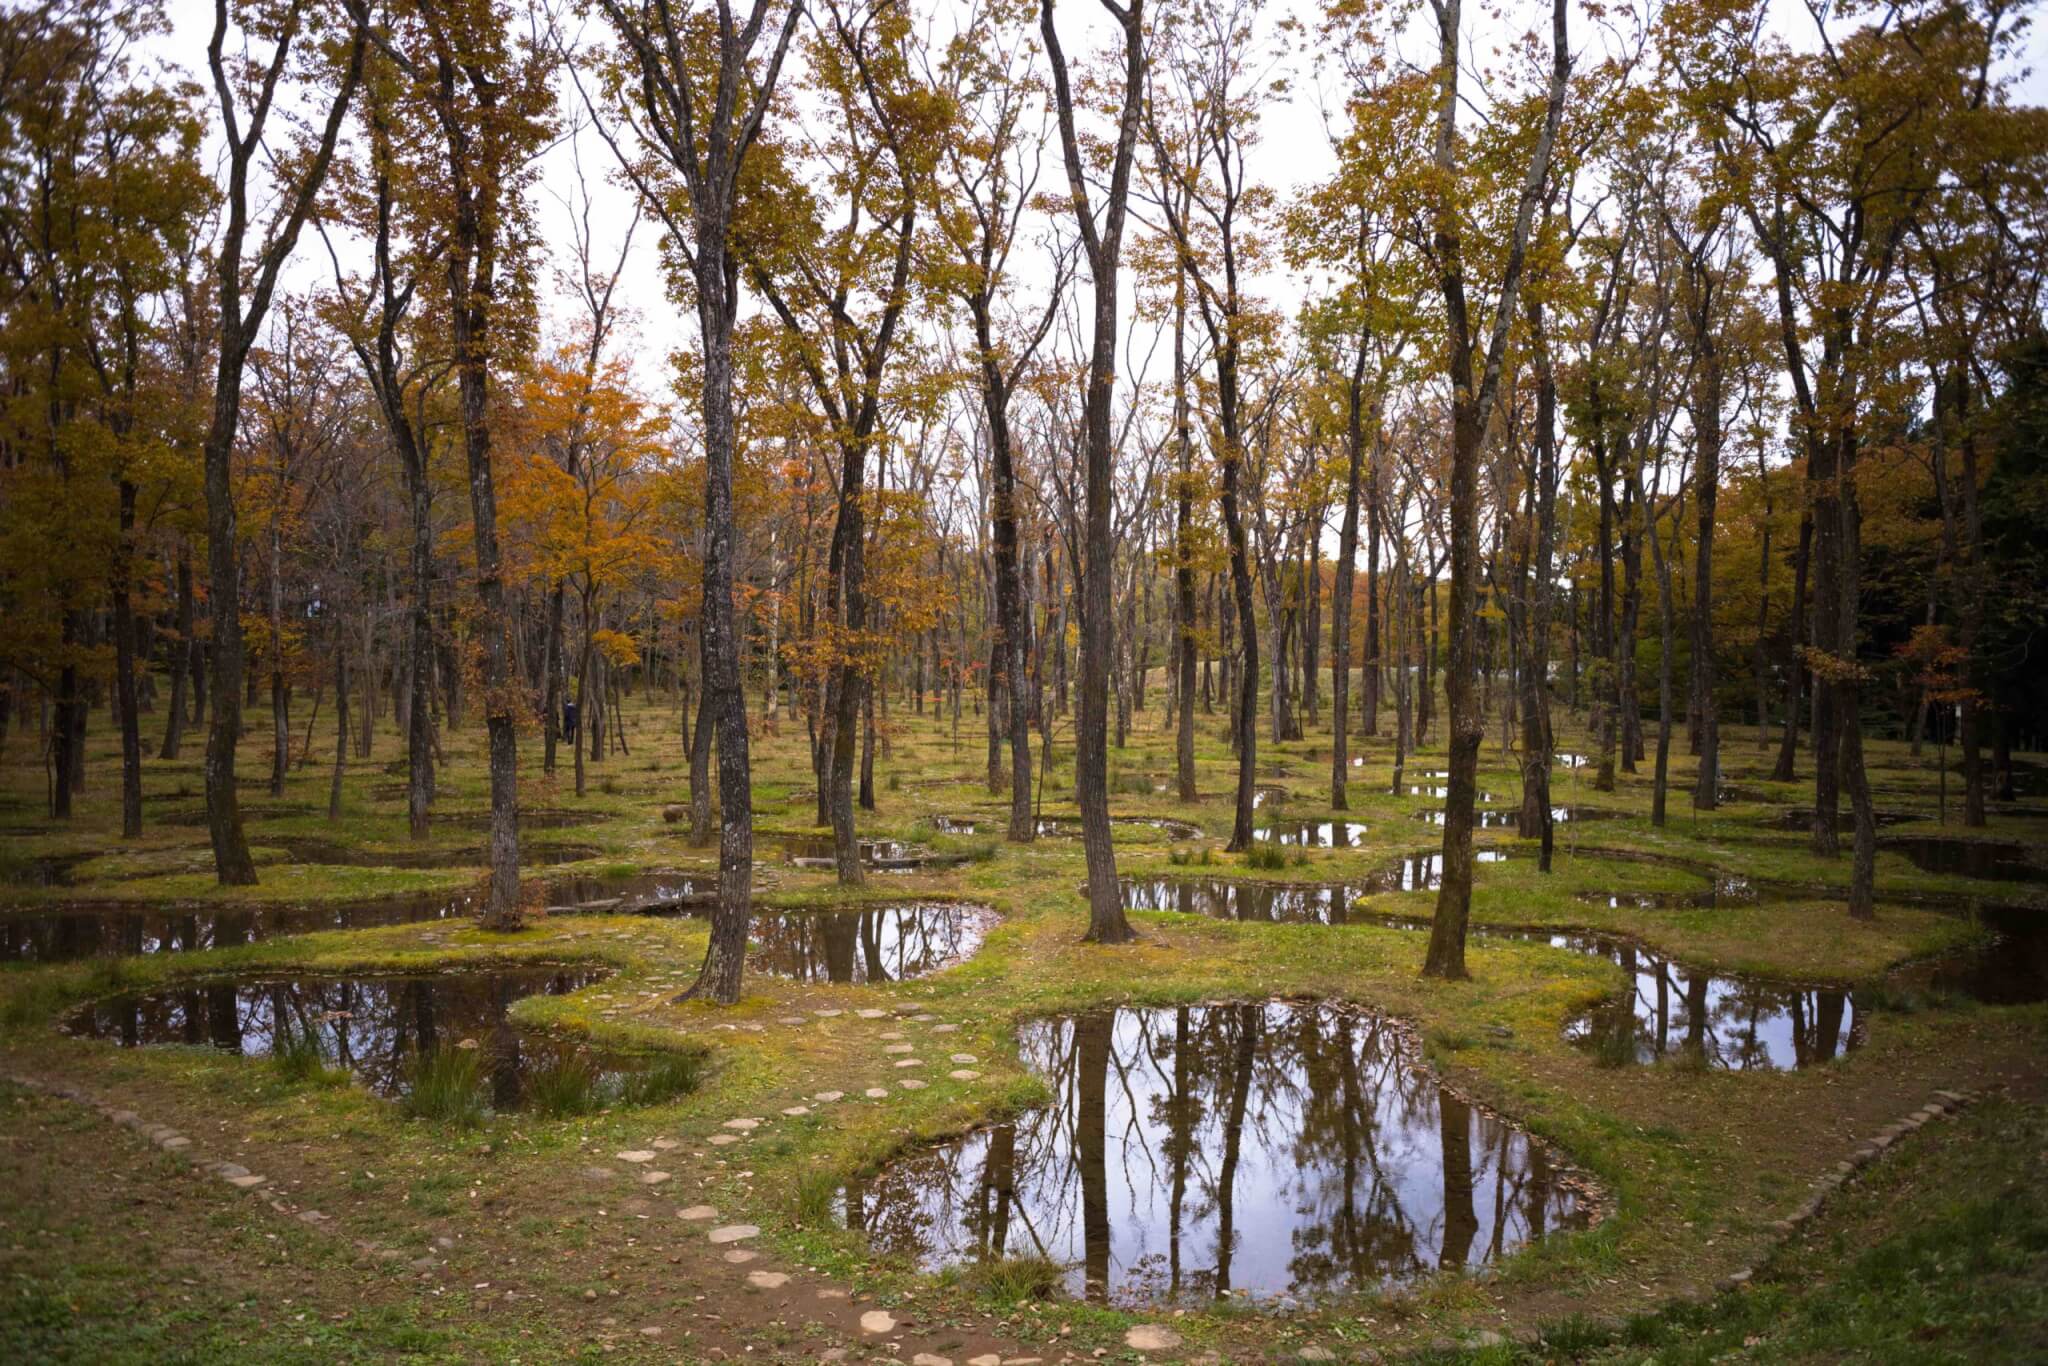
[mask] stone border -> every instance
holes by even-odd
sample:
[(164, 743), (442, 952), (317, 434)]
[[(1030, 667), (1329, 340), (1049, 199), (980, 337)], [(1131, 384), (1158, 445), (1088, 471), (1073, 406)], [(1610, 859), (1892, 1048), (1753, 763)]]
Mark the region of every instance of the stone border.
[(1749, 1265), (1717, 1281), (1716, 1290), (1729, 1292), (1749, 1283), (1756, 1273), (1801, 1228), (1819, 1215), (1831, 1196), (1907, 1134), (1916, 1131), (1938, 1118), (1958, 1112), (1980, 1098), (1973, 1092), (1937, 1090), (1926, 1104), (1889, 1125), (1851, 1152), (1850, 1157), (1813, 1182), (1809, 1198), (1790, 1215), (1769, 1225), (1774, 1235), (1764, 1252)]

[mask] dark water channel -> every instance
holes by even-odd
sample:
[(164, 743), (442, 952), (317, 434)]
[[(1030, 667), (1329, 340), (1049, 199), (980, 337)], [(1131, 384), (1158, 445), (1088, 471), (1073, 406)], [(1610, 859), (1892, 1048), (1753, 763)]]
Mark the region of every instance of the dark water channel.
[[(526, 1037), (510, 1025), (506, 1014), (513, 1001), (535, 994), (566, 995), (603, 979), (606, 969), (561, 968), (450, 972), (427, 976), (298, 977), (213, 982), (99, 1000), (81, 1008), (65, 1021), (68, 1032), (125, 1046), (206, 1045), (252, 1058), (269, 1057), (303, 1039), (316, 1042), (324, 1059), (379, 1095), (405, 1094), (416, 1058), (439, 1048), (481, 1048), (495, 1109), (517, 1109), (532, 1070), (560, 1056), (569, 1045)], [(611, 1058), (600, 1063), (607, 1071), (631, 1067), (631, 1062)]]
[(904, 1159), (844, 1189), (843, 1217), (880, 1251), (910, 1257), (926, 1270), (1004, 1257), (1047, 1257), (1065, 1268), (1067, 1289), (1092, 1300), (1122, 1304), (1198, 1302), (1226, 1294), (1307, 1300), (1409, 1280), (1443, 1267), (1481, 1266), (1553, 1231), (1587, 1224), (1591, 1205), (1567, 1168), (1527, 1134), (1443, 1090), (1399, 1024), (1369, 1013), (1315, 1003), (1268, 1003), (1104, 1010), (1032, 1023), (1020, 1031), (1021, 1056), (1055, 1093), (1052, 1104)]
[[(1616, 813), (1610, 810), (1564, 805), (1551, 807), (1551, 817), (1553, 824), (1579, 823), (1612, 818)], [(1518, 808), (1500, 809), (1475, 809), (1473, 813), (1475, 828), (1518, 828), (1520, 812)], [(1416, 813), (1416, 819), (1440, 826), (1445, 823), (1445, 812), (1439, 808)]]
[(1881, 847), (1905, 855), (1916, 867), (1933, 874), (2005, 881), (2048, 882), (2048, 866), (2031, 860), (2025, 845), (2012, 843), (1926, 836), (1912, 836), (1885, 840)]

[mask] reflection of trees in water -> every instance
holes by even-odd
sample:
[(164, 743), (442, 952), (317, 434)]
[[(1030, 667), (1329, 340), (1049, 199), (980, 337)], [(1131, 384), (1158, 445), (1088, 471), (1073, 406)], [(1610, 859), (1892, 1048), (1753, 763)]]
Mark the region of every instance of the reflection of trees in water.
[(758, 913), (750, 925), (750, 959), (761, 970), (805, 980), (846, 983), (902, 980), (931, 972), (971, 955), (984, 937), (990, 915), (986, 908), (943, 903), (914, 903), (858, 911)]
[(1381, 1019), (1309, 1003), (1100, 1011), (1026, 1028), (1020, 1051), (1053, 1091), (1050, 1105), (894, 1165), (873, 1182), (848, 1189), (848, 1218), (883, 1249), (916, 1254), (928, 1267), (985, 1257), (1047, 1255), (1067, 1266), (1071, 1287), (1092, 1297), (1124, 1301), (1206, 1297), (1230, 1290), (1308, 1296), (1496, 1257), (1572, 1217), (1575, 1206), (1527, 1136), (1441, 1092), (1394, 1025)]
[(1557, 946), (1603, 955), (1617, 963), (1629, 980), (1621, 1000), (1596, 1012), (1587, 1030), (1644, 1061), (1684, 1052), (1697, 1052), (1710, 1067), (1732, 1070), (1767, 1070), (1803, 1067), (1835, 1058), (1864, 1041), (1865, 1023), (1855, 1011), (1852, 994), (1837, 988), (1805, 988), (1734, 976), (1718, 976), (1677, 965), (1630, 942), (1559, 936), (1550, 941)]
[(57, 962), (88, 958), (193, 951), (258, 942), (272, 937), (437, 919), (467, 908), (465, 899), (444, 894), (426, 894), (329, 905), (307, 904), (214, 911), (168, 910), (117, 904), (64, 905), (48, 909), (0, 914), (0, 962)]
[(1123, 899), (1127, 910), (1169, 911), (1243, 922), (1347, 924), (1352, 904), (1362, 893), (1342, 884), (1294, 884), (1214, 879), (1163, 877), (1122, 879)]
[(529, 994), (569, 994), (603, 975), (587, 971), (553, 971), (544, 973), (460, 973), (430, 978), (296, 979), (214, 984), (94, 1003), (73, 1022), (77, 1032), (130, 1045), (168, 1043), (206, 1044), (250, 1056), (269, 1056), (304, 1038), (315, 1041), (328, 1062), (345, 1068), (372, 1089), (390, 1095), (402, 1090), (412, 1056), (469, 1038), (491, 1049), (494, 1091), (515, 1096), (524, 1047), (505, 1015), (512, 1001)]

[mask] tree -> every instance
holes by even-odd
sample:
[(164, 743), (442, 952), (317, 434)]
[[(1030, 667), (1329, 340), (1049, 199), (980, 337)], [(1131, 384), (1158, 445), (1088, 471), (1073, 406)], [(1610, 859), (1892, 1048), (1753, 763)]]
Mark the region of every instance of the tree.
[[(222, 122), (227, 178), (215, 278), (217, 360), (212, 413), (203, 448), (210, 582), (212, 714), (204, 769), (208, 824), (218, 880), (224, 885), (252, 885), (258, 880), (241, 822), (234, 767), (240, 731), (244, 663), (236, 511), (231, 478), (244, 370), (272, 300), (280, 271), (293, 252), (331, 167), (340, 131), (362, 72), (369, 25), (367, 5), (346, 0), (339, 41), (319, 44), (321, 15), (304, 0), (215, 0), (215, 22), (208, 48), (208, 64)], [(288, 77), (328, 90), (313, 138), (301, 138), (286, 156), (272, 155), (264, 137), (280, 86)], [(276, 182), (276, 198), (253, 244), (251, 172), (261, 152)], [(227, 46), (233, 10), (243, 38), (240, 51), (230, 55)], [(254, 43), (268, 43), (268, 56), (255, 55)]]
[(1075, 782), (1087, 864), (1090, 924), (1086, 939), (1095, 943), (1120, 944), (1135, 937), (1123, 912), (1112, 844), (1107, 799), (1107, 736), (1111, 623), (1113, 409), (1117, 330), (1117, 284), (1143, 100), (1145, 69), (1144, 0), (1100, 0), (1121, 31), (1123, 76), (1115, 142), (1098, 218), (1077, 129), (1075, 98), (1056, 24), (1054, 0), (1041, 0), (1040, 26), (1053, 76), (1053, 94), (1072, 211), (1090, 274), (1093, 294), (1092, 336), (1083, 421), (1086, 502), (1081, 594), (1081, 700), (1076, 736)]
[(717, 721), (721, 823), (719, 894), (705, 960), (690, 991), (726, 1005), (739, 1000), (750, 911), (752, 859), (751, 785), (744, 697), (732, 605), (734, 427), (732, 338), (737, 318), (739, 260), (730, 250), (730, 236), (743, 171), (770, 105), (803, 5), (797, 0), (781, 11), (771, 52), (757, 65), (755, 50), (777, 7), (772, 0), (759, 0), (737, 25), (728, 0), (718, 0), (714, 15), (681, 19), (661, 0), (599, 0), (621, 48), (608, 79), (609, 94), (643, 149), (631, 157), (612, 144), (643, 205), (663, 224), (698, 314), (702, 360), (700, 412), (705, 463), (702, 659), (704, 684)]

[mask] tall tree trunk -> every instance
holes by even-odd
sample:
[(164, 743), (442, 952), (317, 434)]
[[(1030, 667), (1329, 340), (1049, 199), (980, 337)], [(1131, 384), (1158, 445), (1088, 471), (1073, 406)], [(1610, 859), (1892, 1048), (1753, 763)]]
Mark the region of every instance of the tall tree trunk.
[(180, 758), (186, 718), (188, 676), (203, 664), (198, 654), (195, 636), (195, 604), (189, 550), (181, 540), (178, 551), (176, 569), (177, 609), (177, 637), (169, 650), (171, 679), (165, 734), (158, 755), (167, 761)]
[(141, 750), (136, 680), (135, 633), (131, 596), (133, 569), (133, 537), (137, 492), (136, 485), (124, 478), (118, 483), (120, 538), (115, 550), (112, 598), (114, 633), (116, 637), (116, 696), (119, 713), (122, 757), (122, 837), (137, 838), (142, 834)]
[(343, 785), (350, 732), (348, 678), (346, 665), (347, 649), (345, 642), (338, 641), (335, 651), (334, 665), (337, 696), (337, 727), (327, 815), (329, 822), (335, 822), (341, 818)]
[(1693, 801), (1696, 810), (1716, 810), (1719, 790), (1719, 744), (1718, 705), (1715, 694), (1712, 556), (1721, 446), (1722, 362), (1708, 302), (1702, 301), (1695, 330), (1699, 349), (1699, 374), (1693, 416), (1696, 450), (1697, 537), (1691, 647), (1694, 684), (1700, 722), (1700, 747)]
[(1357, 556), (1364, 433), (1363, 394), (1364, 374), (1369, 352), (1369, 335), (1362, 330), (1347, 391), (1345, 496), (1332, 596), (1332, 738), (1331, 805), (1335, 810), (1347, 810), (1348, 728), (1352, 603)]

